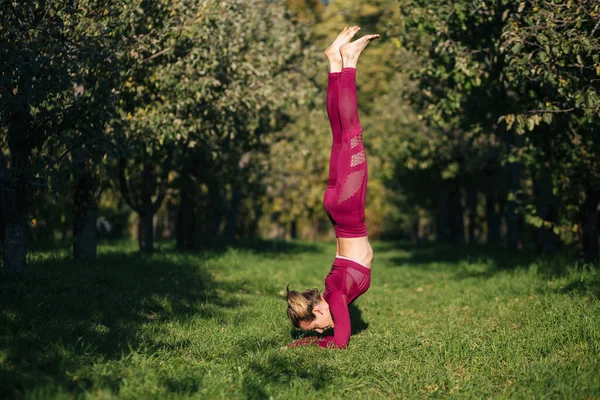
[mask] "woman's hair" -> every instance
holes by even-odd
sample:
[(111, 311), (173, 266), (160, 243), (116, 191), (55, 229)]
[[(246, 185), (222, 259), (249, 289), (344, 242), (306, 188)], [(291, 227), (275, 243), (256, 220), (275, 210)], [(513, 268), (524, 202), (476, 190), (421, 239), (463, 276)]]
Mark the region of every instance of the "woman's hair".
[(313, 313), (313, 307), (321, 301), (321, 296), (318, 289), (310, 289), (300, 293), (294, 290), (289, 291), (289, 283), (286, 289), (288, 306), (287, 311), (288, 316), (294, 327), (300, 329), (300, 322), (312, 322), (316, 317)]

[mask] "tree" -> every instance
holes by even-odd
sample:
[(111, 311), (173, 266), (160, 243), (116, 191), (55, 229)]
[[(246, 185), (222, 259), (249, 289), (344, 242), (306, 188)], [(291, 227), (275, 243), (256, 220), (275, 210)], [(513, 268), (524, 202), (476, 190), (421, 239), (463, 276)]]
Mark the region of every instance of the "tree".
[[(600, 107), (599, 85), (600, 65), (600, 34), (598, 18), (600, 6), (596, 1), (557, 3), (531, 0), (521, 2), (517, 11), (511, 14), (503, 34), (502, 50), (512, 61), (505, 67), (504, 78), (507, 88), (522, 106), (517, 112), (508, 114), (501, 118), (511, 130), (522, 137), (528, 149), (517, 155), (532, 168), (539, 170), (538, 186), (539, 198), (538, 207), (530, 209), (529, 221), (540, 230), (546, 247), (554, 240), (553, 236), (559, 234), (567, 235), (575, 229), (581, 229), (580, 239), (585, 259), (591, 261), (599, 258), (598, 231), (598, 211), (600, 182), (599, 145), (596, 132)], [(557, 207), (562, 203), (563, 218), (559, 220)]]
[[(248, 176), (247, 160), (253, 160), (252, 154), (264, 148), (263, 139), (271, 132), (280, 129), (286, 121), (285, 109), (301, 95), (304, 84), (296, 69), (303, 58), (302, 31), (295, 28), (281, 5), (255, 1), (222, 2), (206, 0), (197, 3), (173, 2), (142, 3), (131, 6), (139, 15), (130, 21), (137, 42), (133, 52), (133, 61), (123, 73), (121, 120), (116, 125), (121, 134), (121, 142), (122, 154), (130, 154), (148, 161), (138, 173), (157, 176), (161, 173), (150, 174), (150, 168), (161, 169), (165, 181), (168, 174), (167, 162), (176, 168), (177, 177), (172, 183), (180, 198), (181, 227), (177, 230), (179, 247), (196, 247), (201, 240), (218, 240), (221, 235), (222, 220), (228, 219), (226, 232), (235, 232), (236, 221)], [(147, 178), (130, 180), (128, 192), (142, 191), (147, 199), (150, 191), (134, 184), (136, 180), (146, 186)], [(130, 168), (129, 176), (134, 177), (134, 170)], [(149, 223), (152, 216), (145, 213)], [(167, 156), (166, 148), (173, 149)]]
[[(472, 192), (473, 182), (486, 190), (489, 238), (497, 237), (497, 222), (498, 204), (506, 202), (507, 241), (510, 249), (521, 247), (524, 232), (523, 218), (536, 229), (537, 242), (541, 251), (552, 252), (556, 246), (558, 233), (567, 241), (572, 231), (581, 232), (581, 242), (587, 259), (596, 259), (598, 251), (597, 228), (597, 141), (592, 133), (597, 125), (598, 105), (598, 23), (596, 17), (599, 5), (592, 1), (560, 3), (540, 1), (479, 1), (474, 2), (428, 3), (407, 0), (402, 6), (404, 33), (401, 37), (419, 60), (412, 73), (421, 86), (411, 99), (427, 125), (441, 134), (428, 151), (431, 166), (441, 166), (442, 174), (456, 171), (463, 182), (471, 215), (475, 209), (475, 196)], [(498, 182), (505, 174), (507, 185), (485, 185), (485, 180)], [(410, 152), (407, 156), (413, 155), (422, 148)]]
[(2, 77), (0, 93), (0, 128), (3, 134), (3, 156), (0, 165), (0, 174), (2, 194), (2, 211), (5, 227), (3, 256), (5, 268), (11, 272), (25, 272), (28, 239), (29, 207), (33, 191), (47, 186), (47, 173), (60, 158), (44, 151), (48, 146), (54, 149), (64, 149), (65, 130), (72, 122), (64, 112), (73, 98), (73, 82), (69, 72), (77, 53), (77, 45), (71, 41), (72, 23), (77, 10), (73, 3), (64, 4), (39, 0), (26, 3), (4, 2), (0, 6), (2, 18), (0, 40), (3, 44), (3, 60), (0, 70)]
[(73, 189), (73, 254), (75, 259), (84, 259), (95, 258), (97, 242), (96, 225), (98, 200), (102, 187), (101, 162), (109, 148), (110, 121), (116, 116), (117, 99), (115, 93), (118, 83), (120, 65), (118, 55), (122, 50), (114, 39), (117, 38), (120, 10), (113, 2), (104, 0), (89, 0), (78, 2), (78, 8), (73, 23), (71, 39), (76, 49), (69, 71), (73, 84), (73, 101), (65, 111), (66, 119), (74, 122), (67, 127), (69, 133), (67, 145), (71, 150)]

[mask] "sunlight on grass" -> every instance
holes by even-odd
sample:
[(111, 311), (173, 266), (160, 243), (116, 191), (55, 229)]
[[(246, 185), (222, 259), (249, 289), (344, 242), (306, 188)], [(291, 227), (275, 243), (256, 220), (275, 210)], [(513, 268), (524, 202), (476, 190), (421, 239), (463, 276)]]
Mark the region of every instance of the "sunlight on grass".
[(167, 250), (145, 257), (134, 252), (130, 242), (103, 244), (99, 260), (81, 265), (55, 253), (34, 253), (29, 274), (23, 278), (3, 276), (0, 285), (2, 308), (0, 338), (0, 397), (51, 398), (82, 396), (89, 398), (229, 398), (233, 397), (272, 398), (326, 397), (331, 398), (383, 397), (410, 398), (432, 397), (507, 398), (594, 398), (600, 396), (600, 279), (596, 268), (560, 261), (510, 258), (495, 249), (430, 246), (416, 247), (388, 242), (375, 245), (376, 257), (370, 290), (357, 301), (352, 314), (355, 331), (348, 350), (325, 350), (314, 347), (286, 349), (285, 345), (298, 336), (286, 319), (283, 293), (288, 282), (296, 289), (320, 288), (333, 260), (333, 243), (267, 242), (193, 254)]

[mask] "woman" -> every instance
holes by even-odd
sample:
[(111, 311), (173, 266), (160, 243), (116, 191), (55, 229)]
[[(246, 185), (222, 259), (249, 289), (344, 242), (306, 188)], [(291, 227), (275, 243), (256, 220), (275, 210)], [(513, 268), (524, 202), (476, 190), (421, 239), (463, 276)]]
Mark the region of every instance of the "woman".
[(322, 297), (317, 289), (308, 290), (302, 293), (287, 290), (288, 315), (294, 327), (305, 330), (314, 330), (320, 333), (329, 328), (334, 328), (334, 335), (318, 339), (308, 338), (292, 343), (296, 345), (315, 343), (322, 347), (345, 348), (348, 344), (351, 332), (348, 305), (367, 290), (370, 284), (370, 276), (373, 252), (368, 239), (364, 216), (364, 210), (367, 182), (367, 162), (362, 140), (362, 128), (359, 120), (356, 93), (356, 69), (358, 58), (367, 45), (380, 35), (367, 35), (353, 42), (349, 42), (361, 28), (355, 26), (345, 28), (325, 52), (330, 64), (327, 94), (327, 111), (331, 126), (333, 138), (329, 170), (329, 178), (324, 198), (324, 206), (336, 232), (336, 257), (331, 270), (325, 280), (325, 290)]

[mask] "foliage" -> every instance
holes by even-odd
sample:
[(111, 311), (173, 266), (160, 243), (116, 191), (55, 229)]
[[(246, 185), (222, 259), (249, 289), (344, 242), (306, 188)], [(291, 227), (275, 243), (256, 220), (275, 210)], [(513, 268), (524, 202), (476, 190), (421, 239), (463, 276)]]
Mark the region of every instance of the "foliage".
[[(3, 2), (0, 38), (3, 44), (2, 79), (0, 83), (0, 129), (2, 133), (1, 188), (2, 194), (2, 228), (6, 237), (4, 256), (5, 267), (15, 271), (24, 270), (27, 240), (28, 220), (37, 221), (43, 226), (49, 222), (28, 214), (33, 195), (41, 189), (59, 193), (69, 188), (69, 157), (74, 150), (79, 153), (78, 171), (93, 169), (90, 165), (99, 163), (106, 149), (105, 126), (114, 113), (113, 89), (118, 71), (114, 54), (111, 50), (113, 27), (105, 9), (106, 1), (89, 1), (62, 3), (35, 1), (25, 3)], [(93, 192), (97, 185), (89, 184), (94, 187), (81, 197), (82, 201), (95, 201), (87, 195)], [(86, 175), (87, 181), (95, 181), (94, 170)]]
[[(270, 146), (271, 150), (269, 154), (270, 166), (268, 173), (264, 178), (267, 198), (271, 205), (269, 210), (279, 218), (280, 222), (286, 224), (301, 219), (312, 221), (315, 216), (325, 221), (326, 217), (322, 205), (323, 197), (328, 175), (328, 166), (331, 147), (331, 135), (328, 128), (329, 124), (325, 113), (320, 110), (309, 111), (304, 106), (301, 111), (308, 114), (298, 117), (295, 123), (284, 130), (285, 135)], [(324, 101), (319, 101), (320, 105), (324, 107)]]
[[(209, 187), (210, 205), (226, 203), (236, 189), (247, 195), (253, 188), (247, 181), (261, 181), (254, 175), (259, 153), (266, 151), (264, 138), (288, 123), (288, 107), (304, 98), (306, 82), (298, 68), (304, 57), (304, 29), (293, 25), (285, 9), (279, 3), (198, 1), (163, 2), (92, 0), (61, 5), (42, 1), (29, 4), (4, 3), (2, 32), (7, 58), (3, 66), (2, 97), (3, 163), (8, 170), (2, 173), (5, 193), (14, 193), (14, 187), (44, 188), (67, 194), (71, 188), (67, 177), (73, 169), (75, 192), (72, 197), (76, 208), (83, 202), (94, 208), (100, 191), (120, 174), (125, 197), (133, 209), (141, 214), (154, 213), (160, 205), (167, 184), (174, 184), (174, 179), (190, 176), (196, 184)], [(30, 197), (23, 193), (3, 202), (2, 220), (11, 217), (11, 206), (30, 219), (25, 202), (18, 206), (17, 197)], [(175, 167), (179, 175), (168, 174)], [(48, 197), (41, 194), (36, 202)], [(52, 172), (57, 176), (48, 182)]]
[[(506, 213), (510, 235), (513, 214), (525, 214), (532, 226), (550, 228), (567, 240), (579, 219), (585, 198), (594, 198), (597, 185), (597, 148), (592, 132), (597, 123), (597, 61), (598, 36), (596, 15), (598, 6), (595, 2), (561, 3), (538, 1), (479, 1), (473, 2), (403, 2), (401, 23), (402, 31), (397, 38), (415, 61), (401, 69), (420, 84), (407, 98), (426, 125), (427, 133), (416, 147), (409, 140), (410, 151), (397, 159), (401, 167), (396, 176), (416, 177), (417, 185), (403, 184), (411, 192), (425, 194), (428, 189), (417, 181), (424, 171), (415, 170), (416, 165), (428, 171), (434, 182), (457, 178), (467, 193), (473, 185), (490, 200), (500, 192), (499, 204), (509, 204)], [(429, 199), (443, 198), (435, 189)], [(545, 204), (553, 204), (550, 212)], [(539, 189), (539, 184), (550, 188)]]
[[(510, 15), (503, 36), (502, 50), (510, 57), (504, 72), (505, 84), (522, 107), (516, 112), (501, 117), (508, 127), (525, 137), (526, 146), (518, 155), (532, 168), (541, 163), (550, 173), (565, 210), (563, 225), (552, 225), (567, 237), (578, 222), (576, 214), (588, 191), (600, 189), (600, 147), (595, 130), (600, 112), (599, 84), (600, 62), (598, 51), (600, 47), (600, 36), (598, 18), (600, 7), (596, 2), (587, 1), (576, 3), (568, 2), (564, 4), (535, 1), (522, 2), (517, 12)], [(537, 216), (530, 219), (534, 224), (546, 223)]]
[(227, 209), (239, 206), (227, 204), (236, 193), (247, 194), (248, 182), (254, 179), (252, 165), (258, 158), (256, 153), (264, 151), (265, 138), (273, 131), (279, 130), (287, 122), (286, 109), (304, 96), (304, 80), (297, 70), (304, 56), (301, 40), (304, 30), (294, 28), (281, 6), (260, 2), (228, 2), (204, 1), (192, 4), (168, 2), (161, 6), (162, 13), (154, 12), (151, 16), (164, 15), (160, 22), (152, 25), (158, 32), (145, 41), (146, 33), (141, 40), (143, 44), (136, 52), (137, 64), (124, 74), (125, 99), (122, 114), (126, 123), (124, 131), (127, 140), (141, 140), (147, 144), (145, 152), (152, 156), (174, 144), (173, 163), (179, 175), (176, 185), (181, 193), (191, 190), (187, 186), (204, 186), (207, 190), (197, 192), (206, 199), (196, 199), (201, 219), (217, 218), (215, 229), (207, 233), (210, 238), (220, 234), (218, 227)]
[[(44, 187), (49, 175), (70, 150), (85, 141), (88, 146), (96, 145), (105, 128), (104, 124), (111, 116), (112, 91), (116, 68), (116, 61), (108, 46), (114, 34), (103, 1), (79, 1), (77, 6), (70, 3), (61, 4), (53, 2), (38, 1), (21, 4), (4, 2), (2, 33), (3, 49), (1, 107), (2, 128), (6, 133), (4, 147), (9, 165), (14, 162), (12, 158), (15, 149), (22, 148), (33, 153), (30, 169), (25, 173)], [(87, 139), (82, 139), (73, 132), (87, 133)], [(15, 124), (21, 124), (18, 131)]]
[[(589, 255), (597, 254), (600, 189), (598, 126), (599, 5), (595, 1), (563, 2), (500, 0), (454, 1), (287, 0), (282, 2), (197, 0), (116, 2), (105, 0), (58, 3), (39, 0), (27, 3), (3, 2), (0, 36), (4, 43), (0, 99), (2, 154), (0, 172), (4, 196), (2, 222), (17, 214), (36, 223), (34, 240), (71, 235), (62, 225), (78, 214), (67, 209), (68, 202), (88, 201), (94, 208), (100, 191), (116, 187), (119, 165), (130, 206), (141, 215), (156, 214), (163, 198), (169, 199), (159, 214), (197, 246), (210, 239), (249, 237), (256, 233), (261, 219), (264, 233), (279, 232), (282, 225), (312, 227), (306, 236), (317, 237), (329, 226), (320, 205), (326, 179), (330, 138), (324, 103), (326, 61), (321, 53), (344, 25), (361, 25), (361, 34), (376, 32), (383, 36), (361, 56), (358, 76), (360, 113), (370, 165), (367, 217), (371, 234), (410, 234), (413, 238), (479, 242), (499, 240), (504, 217), (510, 243), (521, 245), (524, 230), (550, 243), (578, 241)], [(43, 205), (60, 194), (67, 198), (45, 209)], [(90, 182), (82, 189), (75, 182)], [(523, 216), (529, 227), (519, 225)]]

